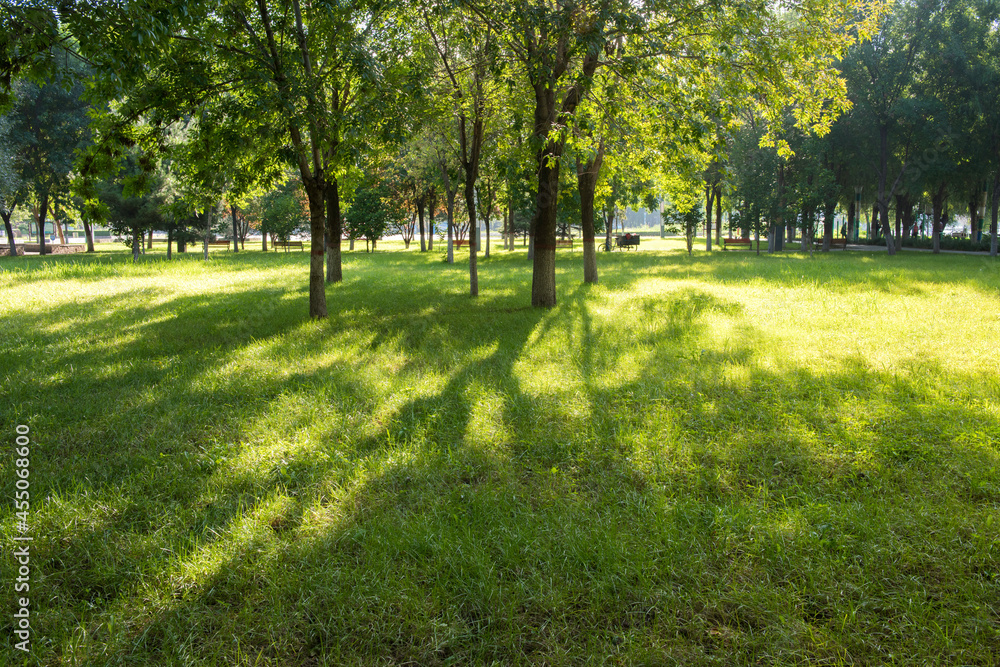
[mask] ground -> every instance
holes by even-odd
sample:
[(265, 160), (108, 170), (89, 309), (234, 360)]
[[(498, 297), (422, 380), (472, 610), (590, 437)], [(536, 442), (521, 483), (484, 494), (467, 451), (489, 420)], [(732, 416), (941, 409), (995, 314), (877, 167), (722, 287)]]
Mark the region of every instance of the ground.
[[(16, 258), (0, 262), (0, 387), (5, 403), (0, 424), (11, 451), (17, 424), (30, 427), (31, 655), (0, 646), (0, 663), (59, 665), (446, 665), (450, 664), (613, 665), (996, 664), (1000, 659), (1000, 368), (1000, 264), (984, 257), (838, 253), (826, 256), (682, 253), (669, 244), (645, 241), (641, 253), (600, 255), (601, 285), (583, 286), (581, 252), (559, 252), (557, 308), (530, 309), (530, 267), (521, 251), (480, 262), (480, 299), (467, 297), (467, 265), (386, 245), (383, 252), (346, 254), (344, 284), (328, 287), (329, 321), (308, 321), (307, 254), (214, 251), (208, 264), (192, 256), (166, 263), (160, 250), (134, 267), (120, 248), (91, 257)], [(16, 562), (7, 550), (0, 563), (4, 635), (14, 629)], [(0, 539), (8, 546), (19, 533), (12, 501), (0, 508)], [(3, 497), (15, 495), (15, 457), (0, 460)]]

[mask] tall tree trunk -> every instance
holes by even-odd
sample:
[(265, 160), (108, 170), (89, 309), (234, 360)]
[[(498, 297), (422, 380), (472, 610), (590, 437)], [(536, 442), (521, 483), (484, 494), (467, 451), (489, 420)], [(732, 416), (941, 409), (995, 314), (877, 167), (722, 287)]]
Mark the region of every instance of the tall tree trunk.
[(447, 263), (454, 264), (454, 201), (455, 195), (450, 192), (447, 195)]
[(233, 249), (234, 253), (239, 253), (239, 233), (237, 217), (237, 207), (233, 204), (231, 204), (231, 212), (233, 235)]
[(87, 216), (81, 216), (83, 221), (87, 248), (87, 253), (95, 253), (93, 229)]
[(420, 239), (420, 248), (422, 253), (427, 251), (425, 228), (425, 214), (426, 200), (425, 195), (422, 194), (417, 200), (417, 206), (418, 220)]
[(52, 224), (56, 231), (60, 245), (66, 245), (66, 238), (63, 231), (62, 222), (56, 212), (57, 206), (54, 206), (51, 212), (53, 222)]
[(854, 228), (857, 223), (856, 218), (858, 214), (856, 201), (852, 199), (849, 205), (848, 210), (847, 235), (847, 240), (853, 239), (853, 234)]
[(822, 248), (822, 252), (826, 253), (830, 252), (834, 231), (836, 207), (836, 201), (828, 202), (824, 211), (824, 232)]
[(148, 232), (146, 247), (147, 250), (151, 250), (153, 246), (153, 229), (149, 229)]
[(475, 183), (475, 176), (476, 164), (468, 168), (473, 174), (467, 173), (465, 181), (465, 196), (469, 219), (469, 234), (468, 243), (470, 259), (470, 296), (478, 298), (478, 247), (479, 241), (477, 232), (478, 224), (476, 216)]
[(168, 227), (167, 252), (167, 257), (168, 261), (172, 259), (172, 253), (173, 231), (173, 226), (172, 224)]
[(771, 229), (768, 240), (769, 240), (768, 252), (773, 253), (783, 250), (783, 242), (785, 230), (784, 219), (784, 210), (786, 205), (785, 190), (785, 178), (784, 163), (782, 162), (779, 166), (777, 183), (778, 199), (778, 211), (775, 219), (771, 224)]
[(138, 225), (133, 228), (133, 241), (132, 245), (133, 263), (137, 263), (138, 261), (142, 243), (143, 234), (141, 229)]
[(262, 249), (263, 253), (268, 251), (267, 238), (267, 232), (262, 230)]
[(203, 239), (203, 246), (204, 260), (209, 260), (209, 245), (208, 247), (211, 225), (211, 209), (206, 208), (203, 214), (204, 218)]
[(1000, 168), (995, 173), (992, 188), (991, 217), (991, 225), (990, 230), (991, 240), (990, 255), (994, 257), (998, 257), (998, 214), (1000, 214)]
[(716, 244), (721, 246), (722, 220), (723, 215), (722, 204), (722, 190), (721, 186), (716, 186), (716, 195), (715, 199), (716, 203), (715, 223), (716, 239)]
[(889, 149), (888, 142), (888, 125), (883, 123), (879, 128), (879, 135), (880, 147), (879, 156), (880, 166), (878, 178), (878, 189), (877, 206), (879, 210), (882, 230), (888, 254), (896, 255), (896, 247), (889, 221), (888, 207), (889, 203), (889, 198), (893, 193), (887, 192), (888, 162)]
[(578, 157), (577, 162), (578, 187), (581, 203), (581, 209), (584, 275), (584, 282), (590, 284), (598, 284), (598, 272), (596, 258), (595, 233), (595, 213), (594, 206), (597, 184), (604, 157), (604, 143), (603, 138), (599, 144), (597, 152), (590, 160), (583, 162)]
[(48, 192), (43, 192), (41, 204), (38, 210), (37, 219), (39, 234), (40, 252), (40, 256), (44, 256), (46, 253), (46, 246), (45, 223), (48, 206), (49, 198)]
[(976, 237), (978, 218), (978, 192), (974, 192), (970, 197), (968, 204), (968, 208), (970, 220), (970, 240), (975, 241)]
[(801, 250), (807, 252), (812, 256), (812, 240), (813, 236), (812, 223), (812, 217), (813, 213), (811, 207), (807, 206), (803, 206), (802, 213), (802, 223), (803, 227), (802, 232)]
[(331, 175), (328, 179), (326, 196), (327, 206), (327, 215), (325, 232), (326, 244), (326, 283), (339, 283), (343, 280), (342, 257), (342, 234), (343, 230), (339, 194), (339, 184), (336, 176)]
[(896, 252), (901, 251), (902, 247), (903, 221), (905, 205), (905, 195), (896, 194), (895, 197), (896, 203), (895, 220), (894, 241)]
[(706, 223), (706, 251), (711, 252), (712, 248), (712, 215), (714, 203), (715, 192), (715, 188), (711, 183), (705, 187), (707, 200), (705, 217)]
[(941, 245), (940, 241), (943, 228), (944, 203), (947, 196), (947, 186), (943, 184), (932, 194), (932, 246), (934, 255), (941, 253)]
[(11, 257), (17, 257), (17, 252), (16, 243), (12, 226), (10, 221), (14, 212), (12, 210), (8, 212), (0, 211), (0, 217), (3, 218), (5, 230)]
[(435, 216), (437, 209), (437, 196), (436, 189), (432, 188), (428, 196), (428, 241), (427, 248), (430, 253), (433, 249)]
[(326, 240), (325, 235), (327, 210), (325, 193), (326, 189), (324, 179), (317, 177), (311, 177), (307, 180), (303, 179), (308, 201), (310, 220), (310, 237), (309, 314), (312, 319), (325, 319), (328, 315), (325, 290), (325, 250)]
[(911, 236), (914, 225), (913, 204), (909, 195), (904, 195), (903, 212), (903, 225), (901, 238), (898, 245), (900, 250), (906, 245)]

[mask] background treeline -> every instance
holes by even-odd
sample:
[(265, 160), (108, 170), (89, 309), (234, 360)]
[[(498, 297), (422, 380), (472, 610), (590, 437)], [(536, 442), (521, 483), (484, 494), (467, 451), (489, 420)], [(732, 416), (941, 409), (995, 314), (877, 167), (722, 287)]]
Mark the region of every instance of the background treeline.
[(274, 241), (302, 234), (310, 247), (310, 314), (325, 316), (324, 283), (342, 280), (341, 242), (374, 244), (388, 232), (429, 251), (437, 240), (451, 263), (457, 247), (469, 253), (471, 295), (478, 292), (477, 256), (490, 253), (490, 236), (476, 230), (500, 231), (505, 250), (519, 237), (533, 263), (532, 304), (555, 304), (554, 254), (557, 238), (583, 237), (583, 280), (598, 281), (595, 238), (611, 234), (625, 207), (666, 208), (664, 219), (690, 242), (709, 225), (708, 247), (724, 233), (765, 236), (774, 251), (788, 238), (820, 239), (826, 249), (834, 235), (858, 236), (859, 220), (870, 220), (892, 253), (912, 236), (921, 210), (931, 213), (936, 248), (946, 221), (959, 209), (971, 215), (975, 240), (991, 200), (994, 227), (1000, 144), (997, 3), (984, 0), (806, 3), (801, 5), (605, 0), (553, 3), (540, 0), (346, 1), (255, 0), (238, 2), (141, 0), (121, 3), (20, 4), (2, 16), (0, 156), (0, 206), (14, 252), (10, 221), (14, 210), (63, 237), (68, 222), (83, 224), (90, 244), (93, 224), (107, 225), (138, 253), (155, 231), (166, 232), (176, 248), (224, 237), (243, 247), (250, 229)]

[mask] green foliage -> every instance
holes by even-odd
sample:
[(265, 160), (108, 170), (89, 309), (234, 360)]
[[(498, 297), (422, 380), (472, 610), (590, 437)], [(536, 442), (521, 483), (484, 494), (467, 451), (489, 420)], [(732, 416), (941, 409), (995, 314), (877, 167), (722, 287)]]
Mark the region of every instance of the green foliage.
[(308, 208), (304, 202), (301, 187), (297, 180), (292, 179), (283, 186), (264, 195), (259, 201), (260, 213), (259, 229), (264, 233), (272, 234), (285, 242), (293, 235), (301, 233), (309, 228)]
[(354, 194), (354, 198), (345, 217), (346, 228), (351, 238), (362, 238), (366, 240), (366, 249), (370, 243), (372, 248), (389, 230), (398, 228), (408, 221), (409, 214), (398, 199), (393, 197), (385, 185), (368, 182), (359, 186)]

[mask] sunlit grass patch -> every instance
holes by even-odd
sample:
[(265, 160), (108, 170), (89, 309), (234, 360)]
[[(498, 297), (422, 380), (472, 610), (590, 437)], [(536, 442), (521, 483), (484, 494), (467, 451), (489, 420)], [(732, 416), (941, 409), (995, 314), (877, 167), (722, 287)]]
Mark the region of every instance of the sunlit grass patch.
[[(845, 254), (768, 256), (649, 251), (600, 257), (601, 284), (583, 287), (579, 252), (558, 255), (559, 304), (549, 312), (529, 309), (530, 266), (521, 254), (498, 253), (480, 265), (480, 298), (467, 297), (467, 267), (443, 264), (439, 253), (348, 253), (343, 284), (328, 287), (329, 321), (309, 322), (303, 255), (252, 252), (166, 262), (154, 255), (133, 266), (122, 254), (14, 259), (0, 264), (0, 389), (5, 397), (4, 428), (27, 422), (32, 428), (31, 489), (33, 657), (37, 664), (759, 664), (995, 664), (1000, 648), (1000, 361), (1000, 268), (983, 258)], [(15, 535), (14, 507), (8, 503), (0, 517), (4, 540)], [(10, 457), (0, 467), (8, 497), (14, 492)], [(15, 564), (6, 558), (0, 576), (12, 582)], [(3, 659), (15, 665), (21, 656), (5, 646)]]

